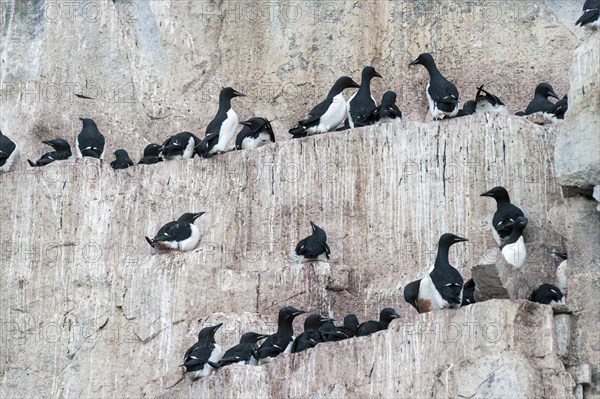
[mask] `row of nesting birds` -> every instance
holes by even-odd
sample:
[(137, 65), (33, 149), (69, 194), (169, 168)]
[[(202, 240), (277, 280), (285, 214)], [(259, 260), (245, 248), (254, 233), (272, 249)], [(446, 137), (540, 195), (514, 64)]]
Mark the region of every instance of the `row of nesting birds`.
[[(387, 329), (390, 323), (400, 315), (392, 308), (387, 307), (382, 310), (378, 320), (371, 320), (360, 324), (355, 314), (345, 315), (342, 325), (335, 326), (332, 319), (313, 313), (305, 319), (303, 332), (295, 339), (292, 324), (295, 317), (306, 312), (292, 307), (284, 307), (279, 311), (277, 331), (271, 335), (247, 332), (242, 335), (239, 343), (223, 353), (220, 347), (215, 341), (215, 333), (222, 324), (203, 328), (199, 333), (197, 342), (185, 352), (183, 364), (187, 376), (193, 380), (210, 374), (214, 370), (233, 363), (260, 365), (268, 362), (282, 353), (295, 353), (312, 348), (321, 343), (363, 336)], [(476, 283), (471, 279), (465, 283), (460, 273), (449, 263), (448, 252), (453, 244), (469, 240), (447, 232), (440, 237), (435, 262), (423, 278), (404, 285), (404, 299), (420, 313), (465, 306), (475, 303)], [(497, 209), (492, 219), (492, 233), (506, 261), (514, 268), (521, 269), (525, 265), (526, 251), (522, 233), (527, 224), (527, 220), (522, 210), (510, 202), (509, 195), (505, 188), (498, 186), (480, 195), (495, 198)], [(327, 242), (327, 236), (324, 230), (311, 221), (312, 234), (299, 242), (296, 247), (295, 254), (299, 262), (319, 260), (327, 261), (331, 255)], [(531, 293), (528, 300), (549, 305), (564, 303), (562, 290), (566, 290), (566, 253), (555, 253), (562, 261), (556, 272), (556, 285), (546, 283), (541, 285)], [(153, 247), (160, 243), (160, 248), (185, 250), (172, 236), (179, 235), (179, 240), (185, 240), (195, 234), (190, 233), (182, 234), (175, 233), (179, 229), (197, 229), (190, 220), (183, 221), (179, 220), (164, 226), (154, 239), (146, 238)], [(260, 345), (257, 344), (263, 337), (267, 339)]]
[[(381, 76), (372, 66), (363, 68), (360, 86), (348, 76), (339, 77), (324, 100), (308, 112), (308, 116), (288, 132), (296, 138), (338, 130), (388, 123), (398, 123), (402, 121), (402, 113), (396, 104), (396, 93), (387, 90), (378, 106), (371, 93), (370, 84), (372, 79)], [(169, 138), (161, 145), (152, 143), (145, 147), (140, 164), (151, 164), (166, 160), (199, 156), (205, 158), (227, 151), (238, 124), (238, 117), (231, 105), (231, 99), (245, 95), (227, 86), (220, 91), (218, 111), (207, 127), (203, 140), (189, 132), (179, 133)], [(434, 120), (463, 116), (481, 112), (507, 113), (506, 106), (498, 97), (479, 87), (475, 99), (467, 101), (461, 110), (459, 106), (459, 94), (456, 86), (443, 77), (430, 54), (424, 53), (411, 63), (424, 65), (431, 76), (426, 91), (430, 113)], [(269, 120), (262, 117), (254, 117), (240, 123), (243, 127), (236, 137), (234, 150), (251, 149), (275, 142), (275, 136)], [(516, 114), (523, 115), (542, 113), (547, 120), (558, 121), (562, 120), (567, 109), (567, 95), (555, 104), (549, 101), (548, 97), (559, 98), (549, 83), (540, 83), (535, 90), (534, 97), (525, 111)], [(75, 146), (77, 157), (91, 157), (104, 159), (105, 139), (92, 119), (80, 119), (84, 125), (76, 140)], [(43, 166), (55, 161), (72, 158), (71, 146), (62, 137), (42, 142), (51, 146), (54, 150), (43, 155), (35, 162), (28, 160), (31, 167)], [(9, 170), (18, 152), (16, 144), (0, 132), (0, 170), (4, 172)], [(135, 165), (126, 150), (118, 149), (114, 153), (116, 159), (110, 163), (114, 169), (123, 169)], [(347, 102), (342, 93), (347, 88), (358, 88), (357, 92)], [(343, 126), (338, 128), (343, 121)]]

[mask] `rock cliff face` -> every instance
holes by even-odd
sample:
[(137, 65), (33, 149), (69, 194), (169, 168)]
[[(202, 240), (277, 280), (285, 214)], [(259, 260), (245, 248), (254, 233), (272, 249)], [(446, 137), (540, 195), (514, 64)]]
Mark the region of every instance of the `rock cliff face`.
[[(36, 1), (3, 3), (1, 54), (2, 131), (20, 144), (22, 157), (14, 171), (0, 176), (0, 304), (0, 392), (2, 397), (44, 396), (49, 397), (565, 397), (598, 395), (598, 245), (599, 222), (594, 202), (581, 198), (563, 199), (553, 158), (563, 156), (554, 143), (566, 131), (537, 125), (519, 117), (480, 115), (435, 123), (425, 122), (425, 70), (408, 70), (407, 63), (422, 51), (432, 51), (467, 100), (482, 82), (507, 102), (512, 112), (525, 107), (541, 75), (562, 95), (569, 87), (569, 65), (578, 40), (566, 25), (580, 4), (507, 2), (478, 4), (458, 2), (319, 2), (251, 4), (244, 2), (135, 2), (69, 3)], [(24, 158), (43, 153), (40, 140), (63, 135), (73, 144), (81, 115), (95, 118), (110, 147), (132, 150), (182, 130), (200, 133), (216, 110), (215, 99), (222, 85), (232, 85), (250, 96), (235, 103), (242, 119), (258, 114), (274, 119), (278, 143), (257, 150), (229, 153), (206, 160), (197, 158), (115, 172), (105, 163), (89, 159), (56, 163), (37, 169), (25, 168)], [(451, 231), (470, 240), (451, 249), (450, 259), (467, 280), (473, 267), (499, 263), (489, 227), (495, 201), (478, 195), (496, 185), (506, 185), (514, 202), (528, 212), (526, 281), (508, 286), (510, 300), (491, 300), (458, 310), (418, 315), (401, 299), (404, 284), (422, 276), (433, 261), (439, 234)], [(402, 315), (384, 332), (283, 357), (264, 367), (232, 366), (193, 384), (184, 379), (178, 365), (202, 326), (224, 322), (216, 341), (225, 347), (235, 344), (243, 331), (272, 332), (279, 307), (287, 305), (340, 318), (354, 311), (361, 320), (375, 318), (381, 307), (392, 306)], [(357, 77), (365, 64), (373, 64), (386, 79), (373, 83), (375, 97), (392, 87), (409, 122), (394, 126), (370, 127), (289, 142), (286, 130), (342, 72)], [(196, 222), (203, 237), (194, 252), (154, 255), (143, 238), (188, 210), (208, 212)], [(552, 280), (557, 266), (551, 251), (569, 250), (569, 313), (553, 315), (551, 308), (523, 301), (531, 287)], [(330, 263), (293, 264), (290, 256), (298, 240), (309, 234), (311, 219), (327, 231), (333, 256)], [(597, 33), (582, 38), (593, 53)], [(548, 45), (562, 49), (548, 58)], [(580, 97), (582, 108), (591, 97)]]

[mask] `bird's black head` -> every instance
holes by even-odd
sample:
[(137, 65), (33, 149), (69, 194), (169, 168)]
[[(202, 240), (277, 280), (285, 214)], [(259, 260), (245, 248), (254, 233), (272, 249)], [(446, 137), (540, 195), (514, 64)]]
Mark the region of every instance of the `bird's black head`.
[(358, 317), (354, 314), (349, 314), (344, 317), (344, 318), (343, 322), (344, 326), (354, 331), (358, 328), (359, 324)]
[(260, 340), (264, 338), (266, 338), (270, 335), (261, 334), (253, 332), (247, 332), (242, 335), (240, 339), (240, 343), (250, 343), (254, 344), (258, 342)]
[(186, 222), (192, 224), (194, 223), (197, 218), (206, 213), (204, 212), (200, 212), (196, 213), (185, 213), (179, 217), (178, 221), (182, 222)]
[(439, 246), (442, 247), (442, 246), (449, 247), (454, 244), (460, 242), (469, 241), (465, 238), (463, 238), (453, 234), (449, 233), (445, 233), (440, 237), (439, 242)]
[(325, 317), (324, 317), (318, 314), (311, 314), (305, 319), (304, 324), (304, 328), (305, 330), (310, 329), (318, 329), (325, 323), (330, 322), (335, 320), (333, 319)]
[(69, 150), (70, 152), (70, 146), (66, 140), (59, 138), (51, 140), (43, 141), (43, 143), (51, 146), (56, 151), (60, 151)]
[(226, 87), (221, 90), (220, 94), (220, 98), (229, 100), (235, 97), (242, 97), (246, 95), (242, 93), (241, 93), (230, 87)]
[(376, 77), (382, 78), (382, 76), (376, 71), (374, 67), (370, 66), (367, 66), (363, 69), (362, 74), (362, 80), (370, 81), (372, 79)]
[(395, 92), (391, 91), (387, 91), (383, 94), (381, 102), (382, 105), (391, 105), (395, 104), (397, 97)]
[(208, 340), (210, 342), (214, 342), (214, 336), (217, 330), (221, 327), (223, 323), (214, 326), (208, 327), (203, 328), (199, 333), (198, 336), (198, 341), (204, 340)]
[(248, 120), (239, 122), (242, 125), (249, 127), (252, 131), (253, 132), (257, 132), (265, 127), (267, 125), (271, 123), (265, 118), (261, 117), (254, 117)]
[(541, 95), (547, 97), (553, 97), (557, 99), (559, 99), (558, 95), (555, 92), (553, 88), (550, 84), (543, 82), (545, 83), (541, 83), (536, 87), (535, 92), (535, 94)]
[(493, 198), (498, 202), (506, 201), (510, 201), (509, 195), (507, 191), (504, 187), (500, 186), (497, 186), (484, 193), (483, 192), (480, 196), (492, 197)]
[(336, 81), (335, 86), (340, 90), (342, 90), (348, 88), (358, 88), (361, 86), (357, 83), (351, 78), (347, 76), (342, 76)]
[(306, 312), (295, 308), (290, 306), (282, 308), (279, 312), (279, 319), (280, 321), (287, 320), (292, 320), (296, 317), (302, 314), (306, 313)]
[(117, 159), (129, 159), (129, 156), (126, 150), (122, 149), (119, 149), (115, 151), (114, 154)]
[(88, 127), (96, 127), (96, 125), (95, 121), (89, 118), (78, 118), (82, 121), (83, 127), (83, 128)]
[(327, 239), (326, 232), (321, 228), (314, 223), (315, 222), (310, 221), (311, 226), (313, 234), (313, 235), (321, 237), (325, 240)]
[(429, 53), (421, 53), (415, 60), (410, 63), (409, 62), (409, 66), (414, 65), (422, 65), (426, 66), (429, 65), (434, 64), (434, 60), (431, 54)]
[(392, 320), (400, 317), (400, 315), (392, 308), (384, 308), (380, 313), (379, 321), (381, 322), (388, 323), (392, 321)]
[(154, 143), (151, 143), (146, 146), (144, 150), (144, 156), (158, 156), (162, 150), (162, 146), (159, 145)]
[(476, 102), (473, 100), (467, 100), (463, 105), (463, 111), (468, 114), (471, 115), (475, 113), (476, 111)]

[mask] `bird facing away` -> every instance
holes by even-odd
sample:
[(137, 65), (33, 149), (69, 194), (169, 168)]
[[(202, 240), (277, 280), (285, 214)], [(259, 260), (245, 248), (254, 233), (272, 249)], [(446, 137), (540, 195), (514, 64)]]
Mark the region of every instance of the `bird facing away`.
[(482, 196), (495, 198), (497, 205), (497, 209), (492, 218), (492, 234), (496, 242), (499, 246), (502, 244), (502, 240), (507, 237), (512, 233), (512, 227), (517, 217), (524, 217), (525, 215), (521, 209), (511, 203), (509, 195), (506, 189), (501, 186), (497, 186), (480, 195)]
[(550, 84), (546, 83), (540, 83), (536, 88), (534, 94), (534, 98), (528, 105), (525, 111), (524, 110), (524, 115), (530, 115), (539, 112), (550, 112), (554, 108), (555, 104), (554, 104), (548, 100), (548, 97), (553, 97), (558, 100), (559, 98)]
[(206, 212), (200, 212), (198, 213), (185, 213), (179, 217), (178, 221), (173, 221), (168, 223), (161, 228), (153, 239), (145, 237), (147, 242), (154, 248), (167, 251), (174, 250), (185, 251), (189, 251), (195, 248), (200, 238), (200, 234), (198, 229), (194, 224), (196, 219)]
[(392, 308), (385, 308), (380, 312), (379, 321), (371, 320), (363, 323), (358, 326), (355, 336), (357, 337), (366, 336), (374, 333), (379, 331), (386, 330), (391, 322), (393, 320), (400, 317), (396, 311)]
[(289, 130), (289, 133), (293, 135), (293, 138), (305, 137), (311, 135), (329, 132), (335, 129), (347, 116), (348, 105), (342, 93), (345, 89), (361, 87), (348, 76), (341, 76), (332, 87), (324, 100), (313, 108), (308, 114), (307, 118), (298, 122), (298, 126)]
[(575, 24), (585, 28), (593, 30), (597, 29), (600, 25), (599, 17), (600, 15), (600, 0), (586, 0), (583, 7), (583, 13), (580, 17)]
[(208, 361), (208, 363), (215, 369), (232, 364), (241, 364), (258, 365), (257, 361), (252, 355), (258, 350), (259, 346), (257, 342), (264, 338), (268, 337), (268, 335), (259, 334), (254, 332), (246, 332), (241, 336), (239, 344), (236, 345), (226, 351), (221, 359), (217, 362)]
[(162, 150), (162, 146), (154, 143), (150, 143), (145, 147), (142, 159), (140, 160), (138, 164), (144, 164), (148, 165), (150, 164), (154, 164), (164, 161), (160, 154)]
[(371, 81), (374, 77), (383, 78), (372, 66), (367, 66), (363, 68), (361, 76), (361, 81), (359, 90), (351, 97), (348, 103), (348, 107), (346, 127), (352, 128), (372, 125), (374, 121), (373, 115), (377, 107), (377, 104), (371, 93), (370, 87)]
[[(415, 302), (414, 295), (416, 283), (414, 282), (408, 285), (405, 290), (405, 299), (421, 313), (449, 308), (460, 308), (462, 301), (463, 279), (459, 272), (449, 263), (448, 256), (450, 246), (456, 243), (469, 240), (449, 233), (445, 233), (439, 238), (437, 255), (433, 266), (429, 270), (428, 275), (419, 281), (418, 294)], [(407, 288), (410, 292), (406, 292)]]
[(396, 93), (392, 91), (388, 91), (384, 93), (381, 102), (381, 104), (375, 109), (373, 118), (376, 125), (388, 123), (402, 123), (402, 113), (396, 104)]
[(562, 293), (559, 288), (553, 285), (545, 283), (541, 285), (533, 291), (529, 298), (530, 301), (535, 302), (542, 304), (556, 305), (557, 304), (564, 304), (564, 298)]
[(510, 265), (516, 268), (522, 268), (526, 259), (526, 249), (522, 233), (528, 222), (526, 218), (522, 216), (516, 218), (513, 224), (511, 234), (508, 239), (500, 248), (503, 256)]
[(553, 123), (558, 123), (564, 120), (565, 113), (568, 111), (568, 97), (566, 94), (562, 99), (557, 102), (548, 112), (544, 112), (543, 115), (544, 119), (549, 121)]
[(228, 144), (235, 134), (235, 130), (238, 124), (238, 116), (231, 106), (231, 100), (236, 97), (242, 97), (246, 95), (230, 87), (226, 87), (221, 90), (219, 97), (219, 106), (216, 115), (206, 128), (205, 137), (202, 142), (206, 147), (203, 146), (196, 151), (203, 157), (209, 157), (218, 152), (225, 152)]
[(459, 94), (456, 86), (446, 79), (439, 71), (431, 54), (427, 53), (423, 53), (408, 65), (423, 65), (427, 70), (430, 76), (430, 80), (426, 89), (426, 94), (429, 104), (429, 111), (434, 120), (439, 120), (445, 117), (455, 117), (459, 111)]
[(111, 167), (114, 169), (125, 169), (129, 167), (134, 165), (133, 161), (130, 158), (126, 150), (122, 149), (119, 149), (114, 152), (116, 159), (110, 163)]
[(464, 284), (463, 289), (463, 294), (461, 307), (462, 307), (476, 303), (475, 296), (474, 297), (476, 286), (474, 281), (472, 277)]
[(290, 306), (282, 308), (279, 312), (277, 332), (269, 336), (258, 349), (255, 355), (259, 365), (267, 363), (277, 356), (282, 353), (290, 353), (294, 339), (293, 332), (293, 322), (294, 318), (306, 312), (303, 311)]
[(245, 127), (237, 134), (235, 149), (237, 150), (241, 150), (257, 148), (275, 142), (275, 136), (270, 123), (266, 118), (260, 117), (255, 117), (246, 121), (238, 122)]
[(218, 362), (222, 354), (222, 350), (220, 346), (216, 344), (214, 336), (216, 332), (222, 325), (222, 323), (215, 326), (203, 328), (199, 333), (197, 342), (185, 352), (183, 364), (187, 377), (193, 381), (199, 378), (208, 376), (214, 369), (208, 362)]
[(13, 141), (6, 136), (0, 131), (0, 172), (4, 173), (9, 171), (19, 153), (17, 146)]
[(195, 154), (195, 147), (202, 141), (196, 136), (189, 132), (181, 132), (167, 139), (162, 146), (162, 153), (165, 160), (187, 159), (192, 158)]
[(508, 113), (507, 109), (504, 103), (496, 96), (483, 89), (483, 84), (478, 89), (476, 96), (476, 113)]
[(359, 325), (359, 322), (355, 314), (349, 314), (344, 317), (343, 325), (339, 326), (335, 326), (329, 331), (324, 331), (322, 329), (324, 337), (326, 342), (338, 341), (354, 337), (357, 329)]
[(87, 157), (91, 157), (100, 159), (104, 159), (105, 143), (105, 138), (99, 131), (96, 124), (92, 119), (86, 118), (79, 118), (82, 122), (83, 126), (81, 131), (77, 137), (76, 142), (76, 149), (78, 158)]
[(304, 326), (304, 330), (294, 341), (292, 347), (292, 353), (297, 353), (316, 346), (318, 344), (325, 341), (324, 337), (320, 330), (320, 327), (327, 322), (333, 322), (335, 319), (324, 317), (318, 314), (311, 314), (305, 319)]
[(65, 160), (70, 158), (72, 154), (70, 146), (66, 140), (58, 138), (53, 140), (43, 141), (43, 143), (51, 146), (54, 150), (54, 151), (43, 154), (41, 158), (36, 161), (35, 163), (28, 159), (29, 166), (36, 167), (44, 166), (55, 161), (60, 160)]
[(476, 102), (473, 100), (468, 100), (463, 104), (463, 108), (459, 110), (456, 116), (457, 117), (459, 117), (471, 115), (476, 113)]
[(312, 234), (299, 242), (295, 249), (295, 256), (298, 263), (301, 263), (313, 260), (319, 260), (327, 262), (330, 257), (330, 249), (326, 242), (327, 240), (327, 236), (324, 230), (311, 221)]

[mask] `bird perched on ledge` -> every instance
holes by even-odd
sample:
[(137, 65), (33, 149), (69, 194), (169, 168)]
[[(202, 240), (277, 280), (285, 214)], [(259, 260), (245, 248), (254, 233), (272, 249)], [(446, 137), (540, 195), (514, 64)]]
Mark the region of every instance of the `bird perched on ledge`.
[(54, 150), (54, 151), (43, 154), (41, 158), (36, 161), (35, 163), (28, 159), (29, 165), (33, 167), (41, 167), (58, 160), (65, 160), (70, 158), (72, 154), (70, 146), (66, 140), (58, 138), (51, 140), (43, 141), (43, 143), (51, 146)]
[(408, 65), (424, 65), (431, 77), (426, 89), (426, 95), (429, 102), (429, 111), (434, 120), (439, 120), (447, 117), (451, 118), (457, 116), (459, 109), (459, 94), (456, 86), (446, 79), (439, 71), (431, 54), (427, 53), (423, 53)]
[(206, 212), (200, 212), (198, 213), (185, 213), (179, 217), (178, 221), (173, 221), (168, 223), (161, 228), (153, 239), (145, 237), (146, 241), (154, 248), (167, 251), (171, 250), (188, 251), (193, 250), (199, 241), (200, 237), (199, 229), (194, 224), (196, 219)]
[(331, 251), (326, 242), (327, 240), (327, 236), (324, 230), (311, 221), (312, 234), (299, 242), (298, 243), (295, 249), (295, 256), (298, 263), (302, 263), (313, 260), (320, 260), (326, 262), (329, 260)]

